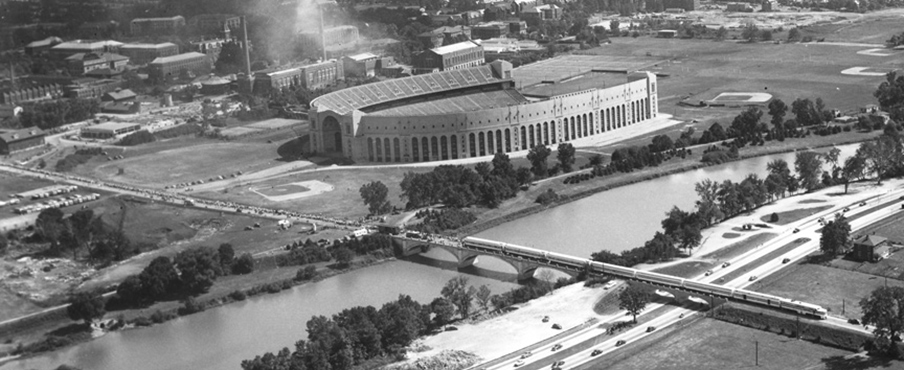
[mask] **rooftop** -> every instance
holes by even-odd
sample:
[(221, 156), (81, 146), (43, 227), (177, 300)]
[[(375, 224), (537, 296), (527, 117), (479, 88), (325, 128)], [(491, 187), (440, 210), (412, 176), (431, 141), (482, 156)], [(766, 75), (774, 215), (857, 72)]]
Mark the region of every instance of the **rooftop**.
[(364, 61), (370, 59), (377, 58), (378, 56), (372, 53), (363, 53), (359, 54), (353, 55), (346, 57), (348, 58), (355, 61)]
[(458, 43), (439, 47), (430, 50), (436, 54), (441, 55), (465, 50), (473, 48), (480, 47), (480, 45), (472, 41), (466, 41)]
[(129, 58), (118, 54), (112, 53), (76, 53), (66, 58), (66, 60), (73, 61), (80, 61), (102, 59), (106, 61), (114, 61), (128, 60)]
[(149, 43), (133, 43), (122, 45), (120, 49), (156, 49), (176, 46), (175, 44), (168, 42), (160, 43), (155, 44)]
[(45, 46), (62, 43), (64, 41), (58, 37), (53, 36), (40, 40), (34, 41), (26, 45), (27, 48), (40, 47)]
[(181, 19), (184, 20), (184, 17), (180, 16), (176, 15), (178, 16), (168, 17), (164, 17), (142, 18), (136, 18), (131, 21), (132, 22), (139, 22), (154, 21), (158, 21), (169, 20), (173, 21)]
[(577, 92), (592, 89), (601, 89), (625, 83), (628, 74), (614, 73), (603, 73), (599, 74), (592, 74), (575, 77), (564, 82), (554, 83), (543, 83), (521, 90), (525, 96), (540, 97), (549, 97)]
[(0, 140), (8, 143), (18, 141), (29, 139), (34, 137), (43, 136), (45, 135), (44, 131), (38, 128), (34, 127), (35, 128), (29, 128), (17, 130), (0, 131)]
[(133, 98), (137, 96), (133, 91), (128, 89), (123, 90), (115, 91), (104, 94), (111, 98), (115, 101)]
[(370, 113), (373, 116), (386, 116), (390, 117), (401, 116), (418, 116), (461, 113), (472, 111), (478, 111), (515, 105), (527, 102), (528, 100), (514, 90), (502, 90), (498, 91), (480, 92), (465, 95), (426, 101), (395, 107)]
[(201, 53), (195, 52), (190, 52), (186, 53), (164, 57), (160, 57), (156, 58), (148, 64), (160, 64), (173, 62), (191, 59), (202, 57), (206, 57), (206, 55)]
[(61, 43), (50, 48), (54, 50), (67, 49), (71, 49), (92, 50), (96, 48), (113, 47), (119, 47), (123, 45), (123, 43), (117, 41), (111, 40), (96, 41), (92, 40), (75, 40)]
[(102, 131), (114, 131), (120, 129), (127, 128), (135, 126), (140, 126), (136, 123), (118, 122), (106, 122), (103, 123), (83, 128), (83, 130), (87, 129), (93, 131), (101, 130)]
[(881, 236), (873, 235), (864, 235), (854, 240), (856, 241), (853, 241), (857, 244), (872, 246), (877, 246), (887, 241), (887, 238)]

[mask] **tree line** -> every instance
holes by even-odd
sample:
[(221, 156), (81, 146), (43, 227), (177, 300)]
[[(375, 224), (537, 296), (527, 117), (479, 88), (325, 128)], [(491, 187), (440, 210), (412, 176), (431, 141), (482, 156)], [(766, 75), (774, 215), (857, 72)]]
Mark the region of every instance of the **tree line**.
[(23, 127), (36, 127), (46, 130), (58, 127), (67, 124), (87, 120), (93, 118), (100, 110), (99, 102), (95, 99), (79, 98), (38, 102), (24, 105), (23, 110), (18, 119)]
[(48, 208), (40, 212), (35, 222), (35, 236), (37, 240), (49, 243), (48, 249), (44, 252), (53, 255), (61, 255), (65, 252), (72, 253), (72, 260), (78, 260), (81, 252), (86, 252), (89, 261), (97, 264), (104, 265), (130, 257), (138, 252), (139, 248), (133, 245), (120, 228), (111, 228), (103, 222), (100, 216), (95, 216), (92, 209), (80, 209), (67, 218), (60, 208)]

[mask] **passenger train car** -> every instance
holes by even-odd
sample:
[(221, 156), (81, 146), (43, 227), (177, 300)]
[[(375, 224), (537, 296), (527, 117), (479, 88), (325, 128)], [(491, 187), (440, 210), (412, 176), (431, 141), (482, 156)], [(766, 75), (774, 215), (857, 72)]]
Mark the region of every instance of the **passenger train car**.
[(464, 247), (476, 249), (495, 254), (532, 258), (545, 261), (552, 265), (574, 270), (586, 270), (592, 273), (613, 275), (622, 278), (639, 280), (646, 282), (708, 295), (773, 307), (823, 319), (827, 318), (827, 311), (820, 306), (738, 288), (734, 288), (688, 279), (599, 262), (567, 255), (473, 237), (467, 237), (461, 240)]

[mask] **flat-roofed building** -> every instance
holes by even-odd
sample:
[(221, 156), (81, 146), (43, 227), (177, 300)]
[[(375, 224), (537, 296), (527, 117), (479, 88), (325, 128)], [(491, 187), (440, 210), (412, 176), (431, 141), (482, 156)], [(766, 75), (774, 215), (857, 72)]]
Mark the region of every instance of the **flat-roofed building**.
[(154, 81), (163, 81), (179, 77), (183, 72), (193, 74), (196, 76), (209, 73), (212, 67), (209, 57), (204, 54), (196, 52), (190, 52), (171, 56), (158, 58), (152, 61), (148, 65), (148, 70), (149, 78)]
[[(351, 26), (337, 26), (339, 27), (325, 28), (323, 36), (328, 54), (335, 52), (352, 48), (358, 45), (359, 33), (357, 27)], [(308, 56), (320, 56), (321, 48), (321, 37), (319, 32), (315, 31), (303, 32), (299, 33), (302, 52)]]
[(484, 50), (480, 45), (472, 41), (467, 41), (428, 50), (416, 55), (413, 59), (414, 74), (419, 74), (465, 68), (482, 65), (485, 61)]
[(125, 134), (137, 131), (142, 127), (138, 124), (133, 123), (111, 122), (107, 122), (96, 125), (85, 127), (80, 130), (80, 136), (84, 138), (101, 139), (110, 139)]
[(371, 53), (363, 53), (344, 57), (343, 60), (344, 70), (345, 76), (355, 76), (372, 77), (380, 73), (379, 71), (383, 68), (388, 68), (395, 65), (393, 57), (381, 57)]
[(195, 28), (200, 32), (204, 34), (217, 34), (222, 33), (226, 29), (233, 31), (239, 30), (241, 26), (241, 16), (230, 14), (202, 14), (189, 19), (189, 25)]
[(171, 17), (145, 18), (139, 18), (133, 19), (130, 23), (130, 30), (132, 35), (150, 35), (173, 34), (186, 25), (185, 17), (180, 16), (175, 16)]
[(483, 39), (498, 38), (506, 36), (509, 32), (509, 26), (507, 23), (499, 21), (494, 21), (492, 22), (488, 22), (475, 25), (472, 29), (472, 37), (475, 39)]
[(254, 75), (254, 89), (255, 93), (267, 94), (274, 91), (292, 87), (293, 88), (302, 87), (312, 91), (335, 83), (344, 78), (344, 74), (343, 63), (337, 60), (329, 60), (320, 63), (298, 66), (291, 66), (275, 68), (257, 72)]
[(49, 53), (50, 56), (60, 59), (64, 59), (78, 53), (118, 53), (119, 50), (123, 43), (111, 40), (96, 41), (88, 40), (75, 40), (58, 44), (50, 48)]
[(112, 76), (121, 74), (124, 70), (129, 58), (122, 55), (110, 53), (78, 53), (66, 58), (67, 65), (70, 75), (75, 76), (79, 76), (89, 74), (96, 72)]
[(44, 144), (44, 139), (46, 135), (44, 131), (36, 127), (19, 130), (0, 131), (0, 154), (6, 155), (20, 151), (40, 146)]
[(63, 95), (62, 86), (56, 83), (36, 83), (25, 80), (20, 80), (17, 85), (4, 88), (0, 88), (0, 104), (18, 104), (37, 101), (61, 98)]
[(146, 64), (157, 58), (171, 56), (179, 54), (179, 48), (176, 44), (168, 42), (154, 44), (150, 43), (134, 43), (122, 45), (120, 48), (119, 54), (129, 57), (129, 61), (131, 64), (140, 65)]
[(417, 38), (425, 48), (433, 48), (442, 46), (445, 40), (454, 40), (458, 38), (471, 39), (471, 28), (466, 26), (444, 26), (418, 35)]
[(50, 48), (59, 44), (63, 42), (59, 37), (52, 36), (44, 39), (35, 41), (28, 43), (25, 47), (25, 54), (35, 56), (44, 54), (48, 52)]
[(521, 17), (526, 20), (535, 20), (539, 21), (556, 20), (560, 19), (562, 16), (562, 9), (554, 4), (545, 4), (526, 9), (521, 13)]

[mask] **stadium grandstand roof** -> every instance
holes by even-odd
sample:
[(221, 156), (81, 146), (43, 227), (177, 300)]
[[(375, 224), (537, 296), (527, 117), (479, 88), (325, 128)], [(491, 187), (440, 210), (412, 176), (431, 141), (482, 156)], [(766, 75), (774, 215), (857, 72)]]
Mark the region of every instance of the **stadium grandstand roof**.
[(600, 74), (592, 74), (575, 77), (563, 82), (557, 83), (549, 83), (532, 86), (521, 91), (525, 96), (538, 97), (548, 97), (577, 92), (592, 89), (601, 89), (625, 83), (628, 74), (620, 73), (602, 73)]
[(159, 64), (173, 62), (178, 61), (200, 57), (204, 57), (207, 55), (202, 53), (196, 52), (190, 52), (186, 53), (164, 57), (160, 57), (156, 58), (148, 64)]
[(441, 114), (449, 114), (476, 111), (511, 106), (529, 102), (530, 101), (515, 90), (501, 90), (497, 91), (476, 92), (464, 95), (414, 103), (369, 113), (370, 115), (391, 117), (400, 116), (427, 116)]
[(434, 73), (381, 81), (349, 88), (341, 90), (318, 97), (311, 102), (312, 107), (324, 110), (330, 110), (340, 114), (344, 114), (367, 107), (392, 101), (438, 92), (497, 83), (508, 80), (496, 75), (493, 71), (492, 65), (486, 65), (475, 67)]
[(465, 50), (476, 47), (480, 47), (480, 45), (472, 41), (466, 41), (458, 43), (439, 47), (430, 50), (439, 55), (441, 55), (455, 52)]

